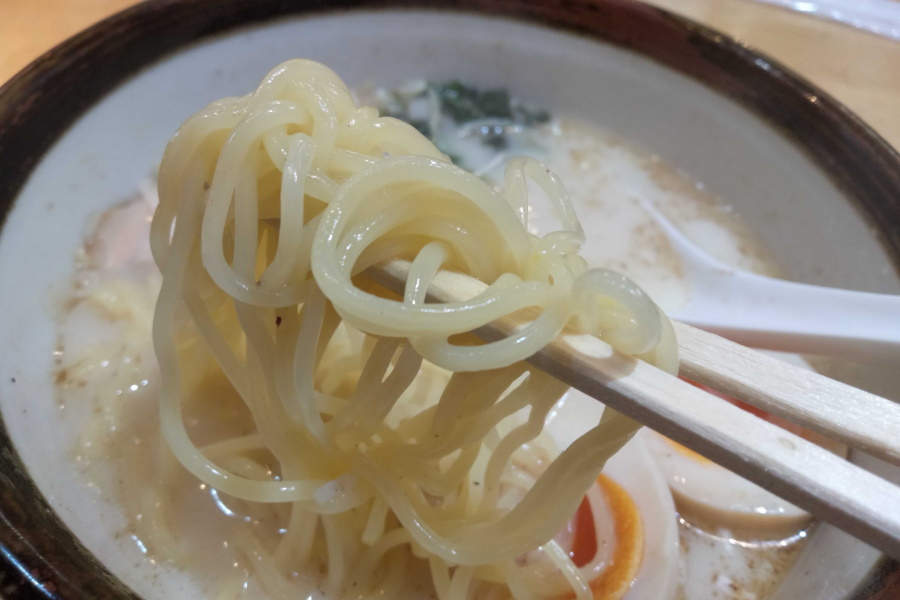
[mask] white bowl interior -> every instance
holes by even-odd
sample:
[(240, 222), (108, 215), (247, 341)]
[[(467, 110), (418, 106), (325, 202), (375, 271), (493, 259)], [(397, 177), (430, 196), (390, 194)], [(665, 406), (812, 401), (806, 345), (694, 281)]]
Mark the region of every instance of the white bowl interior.
[[(889, 292), (900, 291), (895, 271), (861, 214), (805, 155), (754, 115), (698, 83), (639, 56), (585, 38), (505, 20), (427, 12), (372, 12), (288, 19), (237, 31), (192, 46), (138, 73), (83, 116), (49, 152), (34, 173), (9, 216), (0, 243), (0, 278), (8, 284), (0, 317), (0, 409), (15, 444), (42, 492), (83, 542), (141, 594), (145, 583), (127, 578), (138, 552), (126, 541), (110, 553), (109, 524), (121, 519), (82, 484), (68, 464), (72, 433), (62, 432), (52, 377), (56, 316), (70, 286), (74, 252), (80, 245), (89, 216), (127, 197), (154, 171), (168, 138), (187, 116), (218, 97), (248, 93), (271, 67), (288, 58), (307, 57), (327, 63), (351, 85), (370, 83), (392, 86), (413, 78), (459, 79), (485, 86), (502, 86), (533, 103), (599, 125), (683, 169), (734, 206), (795, 279), (850, 288)], [(820, 528), (801, 561), (808, 569), (797, 570), (782, 589), (786, 597), (842, 598), (873, 562), (876, 553), (831, 528)], [(883, 374), (865, 372), (869, 385)]]

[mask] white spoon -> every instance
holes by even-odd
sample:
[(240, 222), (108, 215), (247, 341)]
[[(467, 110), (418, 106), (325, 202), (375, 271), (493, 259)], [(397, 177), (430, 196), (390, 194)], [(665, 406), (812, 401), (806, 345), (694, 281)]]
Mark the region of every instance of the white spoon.
[(682, 259), (692, 290), (690, 302), (670, 316), (674, 319), (752, 347), (791, 352), (841, 357), (867, 362), (888, 362), (900, 365), (900, 295), (859, 292), (781, 280), (734, 268), (712, 257), (693, 243), (650, 203), (641, 202), (666, 233), (670, 242)]

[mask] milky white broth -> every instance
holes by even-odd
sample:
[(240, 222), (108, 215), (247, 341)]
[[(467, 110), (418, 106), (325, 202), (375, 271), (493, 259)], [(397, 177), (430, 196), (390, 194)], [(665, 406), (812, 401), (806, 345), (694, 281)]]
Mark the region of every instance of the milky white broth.
[[(149, 598), (214, 596), (225, 585), (243, 598), (259, 598), (261, 593), (252, 580), (240, 594), (247, 576), (244, 562), (225, 546), (217, 530), (229, 524), (229, 506), (187, 475), (185, 492), (168, 500), (177, 506), (178, 524), (190, 560), (172, 561), (145, 547), (132, 524), (143, 516), (118, 483), (140, 474), (142, 453), (153, 452), (158, 441), (155, 394), (158, 376), (148, 332), (159, 278), (147, 249), (147, 230), (155, 192), (150, 185), (125, 204), (98, 217), (80, 256), (73, 294), (60, 319), (60, 356), (57, 378), (60, 408), (70, 426), (72, 456), (109, 528), (110, 568), (139, 593)], [(546, 162), (567, 186), (588, 236), (582, 254), (592, 266), (616, 269), (636, 280), (667, 312), (676, 311), (692, 294), (679, 261), (661, 230), (640, 206), (638, 198), (654, 203), (710, 254), (736, 266), (770, 275), (778, 270), (731, 209), (693, 180), (610, 135), (564, 118), (542, 128), (535, 147), (524, 149)], [(751, 539), (732, 540), (729, 531), (703, 531), (678, 520), (662, 474), (649, 457), (640, 435), (605, 471), (629, 490), (641, 511), (647, 538), (644, 563), (635, 586), (626, 598), (633, 600), (651, 597), (699, 600), (764, 598), (788, 570), (803, 542), (803, 534), (762, 542)], [(600, 416), (600, 404), (571, 392), (549, 424), (556, 445), (564, 446)], [(537, 197), (529, 218), (536, 229), (552, 227), (549, 210)], [(298, 565), (297, 578), (308, 583), (311, 598), (326, 598), (318, 591), (316, 570)], [(432, 592), (423, 591), (424, 571), (411, 574), (409, 598), (432, 598)], [(251, 516), (266, 527), (264, 513)]]

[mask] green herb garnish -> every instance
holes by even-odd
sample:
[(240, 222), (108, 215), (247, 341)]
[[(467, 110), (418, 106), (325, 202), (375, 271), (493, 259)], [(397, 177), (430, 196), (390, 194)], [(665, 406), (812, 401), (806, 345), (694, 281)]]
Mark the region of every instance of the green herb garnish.
[[(476, 138), (485, 146), (499, 152), (509, 148), (512, 137), (527, 134), (529, 130), (550, 121), (551, 115), (547, 110), (537, 110), (524, 105), (511, 97), (508, 91), (502, 88), (482, 89), (455, 80), (443, 83), (429, 82), (405, 87), (408, 91), (394, 90), (380, 108), (382, 114), (406, 121), (431, 140), (446, 154), (454, 144), (440, 123), (451, 122), (460, 138)], [(458, 163), (458, 156), (451, 159)]]

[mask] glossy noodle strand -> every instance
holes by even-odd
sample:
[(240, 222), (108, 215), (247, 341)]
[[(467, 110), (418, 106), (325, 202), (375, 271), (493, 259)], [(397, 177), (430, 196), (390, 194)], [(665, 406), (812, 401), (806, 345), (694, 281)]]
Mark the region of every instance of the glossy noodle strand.
[[(539, 460), (544, 422), (566, 386), (523, 362), (568, 327), (600, 337), (614, 347), (672, 370), (677, 360), (668, 320), (640, 289), (617, 273), (587, 269), (578, 252), (585, 236), (560, 181), (534, 159), (512, 160), (501, 191), (454, 165), (412, 126), (357, 105), (335, 73), (312, 61), (296, 60), (279, 65), (250, 96), (220, 100), (190, 118), (169, 143), (159, 171), (160, 203), (153, 222), (151, 248), (163, 277), (152, 333), (161, 371), (161, 427), (174, 458), (199, 480), (230, 501), (271, 506), (283, 532), (272, 540), (245, 529), (234, 539), (263, 588), (278, 599), (300, 593), (291, 573), (306, 562), (323, 565), (325, 590), (335, 598), (395, 597), (413, 560), (429, 572), (439, 599), (533, 597), (535, 588), (590, 599), (590, 588), (564, 551), (552, 539), (570, 517), (606, 462), (638, 429), (633, 421), (606, 409), (599, 424), (557, 456)], [(239, 399), (249, 418), (243, 430), (211, 431), (200, 444), (189, 433), (183, 412), (188, 404), (214, 424), (223, 388)], [(426, 299), (431, 279), (441, 269), (463, 272), (489, 285), (484, 292), (463, 301), (439, 303)], [(367, 280), (366, 268), (399, 257), (413, 264), (402, 297)], [(482, 344), (470, 332), (505, 315), (536, 307), (538, 316), (508, 338)], [(527, 193), (538, 188), (553, 205), (562, 229), (539, 237), (529, 231)], [(547, 571), (557, 575), (535, 586)], [(175, 539), (176, 531), (152, 539)]]

